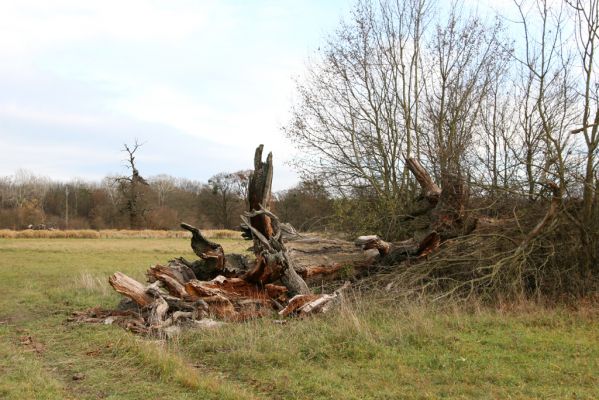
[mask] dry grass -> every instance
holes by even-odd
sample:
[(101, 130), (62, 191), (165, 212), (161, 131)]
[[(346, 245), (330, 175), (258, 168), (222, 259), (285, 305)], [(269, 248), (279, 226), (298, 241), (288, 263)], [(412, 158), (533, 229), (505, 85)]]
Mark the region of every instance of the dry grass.
[[(63, 239), (67, 238), (80, 239), (113, 239), (146, 238), (163, 239), (172, 238), (190, 238), (191, 234), (187, 231), (177, 230), (93, 230), (89, 229), (83, 230), (33, 230), (29, 229), (16, 231), (18, 230), (0, 229), (0, 238), (9, 239)], [(214, 239), (236, 239), (240, 237), (240, 232), (232, 230), (222, 229), (210, 229), (201, 231), (208, 237)]]
[[(326, 315), (277, 323), (268, 318), (237, 324), (231, 323), (212, 330), (185, 330), (167, 342), (138, 338), (117, 326), (98, 324), (76, 324), (65, 322), (72, 312), (95, 306), (113, 309), (121, 297), (109, 287), (106, 278), (117, 270), (144, 282), (146, 267), (181, 255), (194, 258), (187, 239), (124, 239), (0, 240), (0, 353), (0, 399), (194, 399), (398, 399), (530, 399), (598, 399), (599, 339), (597, 303), (591, 302), (576, 309), (541, 306), (530, 302), (501, 304), (491, 308), (480, 302), (462, 303), (401, 300), (395, 294), (361, 293), (356, 289), (348, 290), (339, 308)], [(238, 239), (221, 239), (227, 254), (247, 247), (249, 243)], [(40, 353), (20, 344), (23, 335), (29, 335), (43, 346)], [(74, 373), (84, 372), (83, 381), (73, 381)]]
[(85, 271), (81, 271), (79, 276), (74, 279), (75, 286), (84, 290), (95, 293), (100, 295), (107, 296), (111, 293), (112, 289), (108, 284), (105, 276), (101, 276)]

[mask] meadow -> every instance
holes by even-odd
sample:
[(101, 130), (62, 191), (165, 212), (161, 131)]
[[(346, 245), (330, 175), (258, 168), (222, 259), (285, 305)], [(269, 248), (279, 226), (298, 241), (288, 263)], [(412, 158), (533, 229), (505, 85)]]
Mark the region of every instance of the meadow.
[[(74, 323), (66, 321), (72, 312), (95, 306), (113, 308), (121, 298), (106, 283), (109, 275), (119, 270), (143, 282), (146, 268), (178, 256), (194, 259), (187, 237), (103, 236), (96, 238), (0, 238), (0, 399), (434, 399), (440, 398), (477, 399), (599, 399), (599, 313), (596, 305), (546, 307), (529, 303), (487, 306), (406, 302), (367, 293), (352, 292), (334, 313), (278, 325), (269, 319), (226, 325), (217, 329), (186, 331), (169, 341), (138, 337), (116, 326)], [(228, 253), (243, 251), (249, 243), (231, 237), (218, 239)]]

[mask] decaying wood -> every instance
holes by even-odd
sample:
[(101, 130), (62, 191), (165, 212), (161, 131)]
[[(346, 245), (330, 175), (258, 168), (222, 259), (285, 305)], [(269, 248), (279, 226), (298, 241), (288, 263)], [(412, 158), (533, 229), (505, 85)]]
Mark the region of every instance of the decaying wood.
[[(185, 299), (188, 295), (185, 289), (184, 284), (191, 279), (195, 279), (195, 276), (189, 268), (180, 264), (172, 263), (167, 267), (160, 265), (153, 266), (147, 271), (148, 281), (151, 282), (159, 281), (163, 282), (171, 295), (177, 297)], [(186, 274), (181, 274), (180, 269), (182, 267), (189, 269)]]
[(273, 172), (272, 153), (268, 154), (266, 162), (262, 161), (263, 144), (255, 150), (254, 165), (254, 170), (250, 178), (248, 189), (249, 212), (242, 216), (242, 220), (252, 233), (256, 262), (253, 269), (244, 275), (245, 279), (264, 284), (279, 280), (288, 288), (290, 295), (301, 294), (306, 294), (311, 292), (307, 284), (296, 271), (293, 260), (288, 256), (287, 250), (283, 242), (283, 231), (277, 217), (269, 211)]
[(290, 241), (285, 244), (289, 258), (293, 260), (295, 270), (310, 284), (317, 286), (324, 281), (328, 281), (356, 276), (359, 276), (375, 264), (379, 256), (379, 251), (375, 249), (363, 249), (352, 242), (338, 239), (323, 238), (312, 235), (307, 235), (298, 239)]
[(279, 315), (286, 317), (294, 314), (300, 316), (304, 316), (326, 312), (331, 307), (332, 303), (342, 295), (342, 292), (350, 286), (349, 282), (345, 282), (344, 285), (331, 294), (311, 294), (297, 295), (292, 298), (287, 306), (279, 312)]
[[(304, 316), (327, 311), (341, 296), (348, 282), (332, 294), (313, 294), (307, 283), (318, 285), (327, 280), (357, 278), (377, 270), (381, 266), (400, 266), (403, 261), (425, 258), (436, 250), (442, 241), (468, 230), (467, 200), (469, 188), (457, 177), (445, 179), (441, 190), (417, 159), (408, 158), (406, 164), (422, 188), (419, 209), (414, 212), (427, 221), (422, 227), (423, 233), (401, 242), (390, 243), (375, 235), (360, 236), (353, 242), (298, 234), (290, 225), (284, 224), (270, 210), (273, 164), (272, 152), (262, 161), (263, 145), (255, 150), (254, 171), (250, 177), (248, 189), (248, 210), (241, 217), (244, 236), (253, 240), (254, 260), (239, 254), (225, 254), (222, 246), (207, 239), (198, 228), (185, 223), (180, 226), (192, 233), (191, 246), (199, 260), (189, 261), (181, 257), (163, 265), (155, 265), (147, 271), (148, 282), (146, 286), (119, 272), (110, 277), (109, 281), (116, 291), (131, 299), (135, 306), (128, 310), (94, 316), (87, 314), (76, 317), (81, 319), (115, 321), (137, 332), (175, 332), (181, 324), (214, 326), (212, 318), (230, 321), (240, 321), (276, 313), (281, 316)], [(552, 210), (531, 234), (543, 227), (552, 216)]]
[(168, 303), (161, 297), (157, 297), (151, 305), (151, 309), (150, 314), (148, 318), (148, 323), (152, 326), (159, 326), (163, 324), (166, 315), (169, 309)]
[(147, 306), (153, 302), (153, 298), (145, 292), (145, 286), (135, 280), (120, 272), (117, 272), (109, 278), (110, 285), (118, 292), (130, 298), (137, 304), (142, 307)]
[[(271, 192), (273, 173), (272, 153), (269, 153), (265, 162), (262, 161), (263, 145), (261, 145), (255, 150), (254, 163), (254, 170), (250, 177), (248, 189), (249, 212), (260, 210), (262, 207), (269, 208), (271, 200)], [(265, 238), (270, 238), (273, 234), (271, 222), (269, 216), (265, 214), (256, 214), (251, 217), (251, 223), (246, 222), (246, 225), (253, 228), (262, 234)]]
[(433, 180), (429, 174), (424, 168), (419, 161), (413, 158), (408, 158), (406, 161), (406, 165), (415, 178), (418, 182), (421, 187), (423, 196), (433, 205), (437, 203), (441, 194), (442, 190)]
[(355, 241), (356, 246), (361, 246), (365, 250), (373, 249), (377, 249), (381, 257), (388, 255), (391, 249), (391, 244), (383, 240), (376, 235), (370, 235), (368, 236), (362, 236), (358, 237)]
[(208, 279), (209, 277), (213, 277), (224, 270), (225, 262), (225, 255), (222, 246), (205, 238), (202, 234), (200, 230), (186, 223), (182, 223), (181, 227), (191, 232), (192, 233), (191, 246), (194, 252), (201, 259), (193, 263), (188, 263), (182, 258), (179, 260), (192, 269), (196, 276), (201, 279)]

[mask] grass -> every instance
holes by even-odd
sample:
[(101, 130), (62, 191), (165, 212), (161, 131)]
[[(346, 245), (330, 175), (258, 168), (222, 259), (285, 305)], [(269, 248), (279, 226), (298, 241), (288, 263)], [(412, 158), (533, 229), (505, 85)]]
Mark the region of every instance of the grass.
[[(114, 230), (110, 229), (102, 230), (83, 229), (75, 230), (36, 230), (30, 229), (20, 230), (0, 229), (0, 238), (11, 239), (63, 239), (67, 238), (86, 239), (118, 239), (141, 238), (191, 238), (190, 232), (182, 230), (151, 230), (147, 229), (141, 230)], [(209, 229), (201, 231), (208, 237), (214, 239), (236, 239), (240, 238), (241, 233), (237, 231), (225, 229)]]
[[(214, 330), (188, 331), (168, 342), (140, 338), (114, 326), (65, 323), (71, 312), (93, 306), (113, 307), (120, 299), (107, 284), (107, 276), (118, 270), (143, 281), (146, 267), (179, 256), (194, 258), (186, 238), (129, 239), (0, 239), (0, 399), (159, 399), (225, 398), (234, 399), (270, 398), (275, 399), (361, 399), (514, 398), (599, 399), (599, 318), (597, 310), (590, 306), (576, 311), (560, 308), (549, 309), (533, 306), (517, 309), (485, 309), (466, 311), (462, 308), (386, 302), (354, 294), (336, 312), (320, 317), (275, 324), (269, 319), (240, 324), (230, 324)], [(219, 239), (227, 252), (241, 252), (248, 246), (247, 242), (231, 239)], [(80, 380), (72, 380), (79, 372), (85, 376)]]

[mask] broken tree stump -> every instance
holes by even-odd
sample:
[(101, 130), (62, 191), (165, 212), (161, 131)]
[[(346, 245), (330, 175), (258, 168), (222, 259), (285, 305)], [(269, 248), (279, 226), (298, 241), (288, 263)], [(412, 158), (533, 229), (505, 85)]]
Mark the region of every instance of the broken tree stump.
[(255, 150), (254, 165), (254, 170), (250, 177), (248, 189), (249, 212), (242, 216), (242, 220), (252, 233), (256, 261), (253, 268), (244, 275), (245, 279), (263, 284), (269, 283), (279, 280), (288, 288), (290, 295), (301, 294), (306, 294), (311, 292), (307, 284), (295, 270), (293, 260), (289, 258), (287, 251), (283, 242), (283, 232), (277, 217), (268, 210), (271, 199), (271, 192), (273, 172), (272, 153), (268, 154), (266, 162), (262, 161), (263, 144)]
[(207, 239), (200, 230), (183, 222), (180, 227), (191, 232), (191, 246), (198, 259), (190, 262), (181, 257), (163, 265), (156, 265), (147, 270), (148, 286), (118, 272), (108, 279), (115, 290), (133, 301), (135, 306), (124, 311), (104, 312), (95, 311), (77, 316), (82, 320), (109, 323), (114, 321), (137, 332), (164, 332), (181, 324), (196, 326), (216, 326), (211, 317), (229, 321), (240, 321), (276, 313), (282, 316), (304, 316), (327, 311), (340, 297), (348, 282), (332, 294), (312, 294), (307, 282), (320, 285), (324, 280), (354, 279), (375, 272), (382, 266), (401, 266), (403, 262), (424, 258), (436, 250), (441, 242), (468, 229), (467, 218), (468, 187), (458, 178), (445, 179), (441, 189), (417, 159), (406, 159), (406, 165), (422, 188), (419, 209), (414, 213), (426, 221), (424, 235), (392, 244), (375, 235), (361, 236), (353, 242), (299, 234), (291, 227), (280, 222), (277, 216), (270, 211), (273, 165), (272, 152), (262, 161), (263, 146), (259, 145), (254, 154), (254, 170), (250, 177), (248, 189), (248, 211), (241, 216), (244, 236), (253, 240), (254, 260), (240, 254), (225, 254), (222, 246)]
[(141, 283), (120, 272), (117, 272), (109, 278), (110, 285), (118, 292), (133, 300), (137, 304), (142, 307), (150, 305), (154, 299), (150, 295), (146, 293), (145, 288)]

